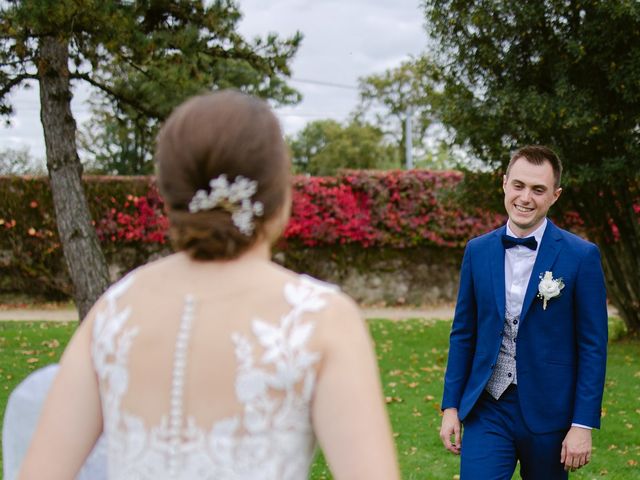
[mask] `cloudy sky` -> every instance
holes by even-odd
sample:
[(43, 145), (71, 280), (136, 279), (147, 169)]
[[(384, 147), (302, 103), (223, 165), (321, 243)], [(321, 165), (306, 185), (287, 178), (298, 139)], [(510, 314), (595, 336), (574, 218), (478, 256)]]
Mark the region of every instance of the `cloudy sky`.
[[(290, 83), (304, 95), (303, 101), (299, 105), (280, 108), (277, 112), (286, 133), (294, 133), (311, 120), (331, 118), (341, 121), (346, 119), (357, 103), (358, 97), (357, 84), (358, 78), (385, 70), (425, 50), (426, 44), (420, 0), (239, 0), (240, 9), (244, 16), (240, 26), (241, 33), (249, 38), (275, 32), (284, 38), (299, 30), (305, 37), (292, 65), (294, 72)], [(12, 127), (0, 126), (0, 149), (28, 147), (34, 157), (44, 157), (44, 142), (39, 116), (39, 103), (37, 85), (29, 90), (16, 91), (12, 97), (16, 113), (12, 119)], [(79, 126), (88, 119), (90, 112), (86, 103), (89, 91), (84, 88), (75, 88), (72, 108)]]

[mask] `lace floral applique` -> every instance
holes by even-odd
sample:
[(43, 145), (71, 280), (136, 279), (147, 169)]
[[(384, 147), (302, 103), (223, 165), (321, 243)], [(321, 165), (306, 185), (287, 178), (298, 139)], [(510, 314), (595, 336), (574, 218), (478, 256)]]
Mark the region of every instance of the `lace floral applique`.
[[(129, 276), (108, 291), (106, 309), (96, 317), (93, 352), (95, 367), (100, 380), (105, 426), (109, 448), (109, 478), (126, 479), (175, 479), (302, 480), (307, 478), (315, 441), (313, 434), (309, 409), (316, 381), (315, 365), (320, 358), (319, 354), (308, 350), (307, 344), (314, 330), (314, 324), (303, 319), (304, 314), (321, 310), (326, 305), (325, 294), (337, 291), (335, 287), (302, 275), (298, 282), (287, 284), (283, 294), (292, 308), (275, 324), (256, 317), (251, 323), (252, 337), (235, 333), (231, 335), (238, 364), (235, 385), (236, 398), (243, 408), (241, 415), (217, 421), (208, 432), (196, 424), (192, 417), (185, 417), (177, 434), (170, 418), (182, 417), (182, 412), (164, 416), (159, 425), (147, 430), (141, 418), (120, 410), (121, 400), (128, 387), (128, 353), (137, 333), (137, 328), (124, 329), (130, 314), (130, 308), (117, 309), (117, 300), (134, 280)], [(264, 352), (258, 357), (254, 351), (258, 344)], [(178, 436), (181, 444), (174, 444)]]
[[(114, 457), (133, 457), (144, 448), (145, 440), (144, 425), (140, 419), (122, 413), (120, 407), (121, 400), (127, 390), (129, 381), (128, 356), (134, 337), (139, 333), (137, 328), (124, 329), (131, 313), (130, 306), (118, 311), (117, 301), (134, 281), (134, 275), (129, 275), (109, 289), (105, 295), (106, 308), (97, 313), (94, 326), (92, 351), (94, 367), (99, 379), (104, 421), (104, 430), (110, 459)], [(121, 424), (128, 435), (122, 435)]]

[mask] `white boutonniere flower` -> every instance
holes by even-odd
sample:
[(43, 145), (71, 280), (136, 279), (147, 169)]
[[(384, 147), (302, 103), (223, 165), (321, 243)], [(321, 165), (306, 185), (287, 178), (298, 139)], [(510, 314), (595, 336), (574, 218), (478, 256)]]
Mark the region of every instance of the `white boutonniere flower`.
[(543, 300), (543, 310), (546, 310), (547, 304), (549, 300), (560, 295), (561, 290), (564, 288), (564, 284), (561, 278), (554, 279), (551, 271), (546, 271), (545, 273), (540, 275), (541, 280), (538, 286), (538, 294), (537, 296)]

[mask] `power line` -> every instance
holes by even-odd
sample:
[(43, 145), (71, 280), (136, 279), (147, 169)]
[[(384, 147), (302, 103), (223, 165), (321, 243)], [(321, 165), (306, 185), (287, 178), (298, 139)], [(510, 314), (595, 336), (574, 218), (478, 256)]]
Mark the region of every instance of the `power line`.
[(312, 84), (337, 88), (340, 88), (352, 90), (358, 90), (360, 89), (356, 86), (343, 84), (331, 82), (322, 81), (307, 79), (295, 78), (291, 78), (291, 81), (294, 82)]
[(348, 113), (341, 114), (339, 113), (308, 113), (302, 112), (298, 113), (294, 112), (281, 112), (276, 109), (276, 115), (284, 117), (293, 117), (316, 118), (329, 118), (337, 115), (339, 116), (344, 115), (348, 115)]

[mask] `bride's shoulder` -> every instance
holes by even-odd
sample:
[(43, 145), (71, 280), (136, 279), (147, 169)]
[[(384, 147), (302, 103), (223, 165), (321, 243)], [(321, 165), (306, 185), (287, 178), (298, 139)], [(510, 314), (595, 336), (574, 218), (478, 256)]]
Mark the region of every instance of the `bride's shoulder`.
[[(285, 287), (285, 295), (289, 304), (303, 310), (315, 324), (315, 341), (318, 349), (326, 353), (340, 350), (343, 346), (348, 348), (351, 341), (361, 337), (366, 329), (364, 318), (360, 309), (354, 300), (336, 285), (322, 281), (307, 275), (296, 275), (296, 280)], [(294, 299), (298, 299), (298, 305)]]
[(162, 278), (162, 275), (170, 268), (174, 255), (170, 255), (140, 266), (128, 272), (109, 286), (105, 292), (101, 296), (94, 306), (94, 308), (98, 308), (108, 302), (117, 300), (123, 296), (136, 284), (138, 284), (146, 278)]
[(138, 278), (142, 278), (147, 276), (151, 277), (155, 277), (159, 274), (168, 273), (174, 271), (177, 267), (181, 260), (182, 255), (178, 253), (174, 253), (155, 259), (137, 267), (127, 274)]
[(361, 312), (358, 305), (351, 297), (341, 290), (339, 286), (316, 278), (306, 274), (295, 274), (295, 284), (300, 292), (301, 290), (304, 295), (314, 296), (322, 301), (322, 308), (318, 308), (318, 313), (327, 319), (331, 322), (335, 319), (340, 319), (339, 322), (352, 321), (358, 321), (361, 317)]
[(339, 311), (344, 314), (355, 315), (359, 314), (359, 310), (357, 305), (352, 298), (342, 291), (338, 285), (319, 279), (307, 274), (294, 272), (276, 264), (272, 264), (272, 268), (275, 274), (280, 277), (284, 286), (284, 293), (288, 303), (293, 304), (304, 301), (310, 301), (315, 298), (314, 303), (316, 312), (320, 314), (325, 313), (331, 315)]

